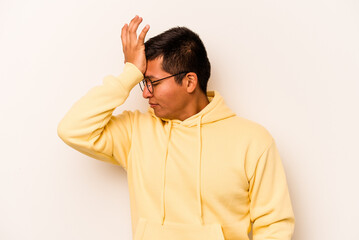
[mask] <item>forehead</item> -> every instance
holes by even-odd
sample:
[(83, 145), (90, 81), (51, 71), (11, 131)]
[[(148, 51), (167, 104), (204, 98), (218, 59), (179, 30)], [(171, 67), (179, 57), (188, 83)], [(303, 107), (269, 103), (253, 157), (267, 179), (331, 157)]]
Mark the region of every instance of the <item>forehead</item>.
[(159, 78), (164, 76), (168, 74), (167, 72), (162, 69), (162, 58), (155, 58), (157, 59), (147, 61), (147, 67), (146, 71), (144, 75), (147, 77)]

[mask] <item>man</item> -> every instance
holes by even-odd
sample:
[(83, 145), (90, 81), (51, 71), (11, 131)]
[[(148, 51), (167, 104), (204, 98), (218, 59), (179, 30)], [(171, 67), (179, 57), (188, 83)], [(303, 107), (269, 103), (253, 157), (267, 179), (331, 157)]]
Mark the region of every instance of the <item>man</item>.
[[(93, 88), (72, 107), (58, 126), (58, 134), (68, 145), (89, 156), (122, 166), (127, 172), (130, 195), (132, 226), (134, 239), (155, 240), (169, 239), (174, 240), (208, 240), (231, 239), (242, 240), (247, 239), (253, 222), (253, 239), (291, 239), (294, 227), (294, 218), (284, 172), (274, 140), (262, 126), (237, 116), (227, 107), (218, 92), (205, 92), (210, 73), (210, 66), (205, 48), (198, 35), (186, 28), (173, 28), (143, 43), (150, 26), (145, 26), (138, 37), (136, 33), (142, 18), (137, 16), (123, 27), (121, 36), (125, 60), (125, 68), (119, 77), (109, 76), (103, 80), (103, 85)], [(125, 111), (117, 116), (112, 115), (115, 108), (123, 104), (133, 87), (140, 82), (144, 98), (148, 99), (151, 109), (146, 113)]]

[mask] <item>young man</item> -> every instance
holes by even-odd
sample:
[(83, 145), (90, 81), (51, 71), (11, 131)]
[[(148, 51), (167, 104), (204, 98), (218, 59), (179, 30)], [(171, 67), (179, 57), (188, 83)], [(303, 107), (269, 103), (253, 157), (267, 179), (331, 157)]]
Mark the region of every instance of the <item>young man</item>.
[[(205, 92), (210, 73), (210, 67), (205, 48), (198, 35), (186, 28), (175, 27), (143, 43), (150, 26), (145, 26), (138, 37), (136, 33), (142, 18), (137, 16), (123, 27), (121, 36), (125, 60), (125, 66), (122, 74), (118, 77), (110, 76), (103, 79), (103, 85), (93, 88), (72, 107), (58, 126), (58, 134), (68, 145), (85, 154), (97, 159), (120, 165), (127, 171), (130, 196), (133, 235), (135, 240), (191, 240), (248, 239), (248, 233), (253, 222), (253, 239), (291, 239), (294, 227), (294, 219), (284, 171), (274, 140), (262, 126), (237, 116), (227, 107), (218, 92)], [(112, 115), (115, 108), (123, 104), (132, 88), (140, 82), (144, 98), (148, 99), (151, 109), (146, 113), (125, 111), (117, 116)]]

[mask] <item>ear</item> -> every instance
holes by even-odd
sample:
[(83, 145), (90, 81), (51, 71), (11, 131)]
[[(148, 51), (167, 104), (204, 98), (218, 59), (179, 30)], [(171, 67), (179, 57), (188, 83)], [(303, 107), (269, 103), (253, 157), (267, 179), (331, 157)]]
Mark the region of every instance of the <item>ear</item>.
[(189, 72), (188, 74), (187, 72), (185, 79), (183, 79), (185, 84), (186, 84), (185, 86), (187, 93), (193, 93), (197, 87), (198, 83), (198, 81), (197, 74), (193, 72)]

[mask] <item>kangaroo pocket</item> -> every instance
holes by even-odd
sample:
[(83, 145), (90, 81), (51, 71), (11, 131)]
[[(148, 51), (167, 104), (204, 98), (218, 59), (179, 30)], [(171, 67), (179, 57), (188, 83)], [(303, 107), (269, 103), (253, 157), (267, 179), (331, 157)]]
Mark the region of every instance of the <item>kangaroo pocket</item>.
[(140, 218), (137, 225), (134, 240), (224, 240), (222, 229), (220, 224), (209, 224), (205, 225), (195, 224), (184, 224), (180, 223), (166, 222), (163, 226), (159, 223), (149, 221), (143, 218)]

